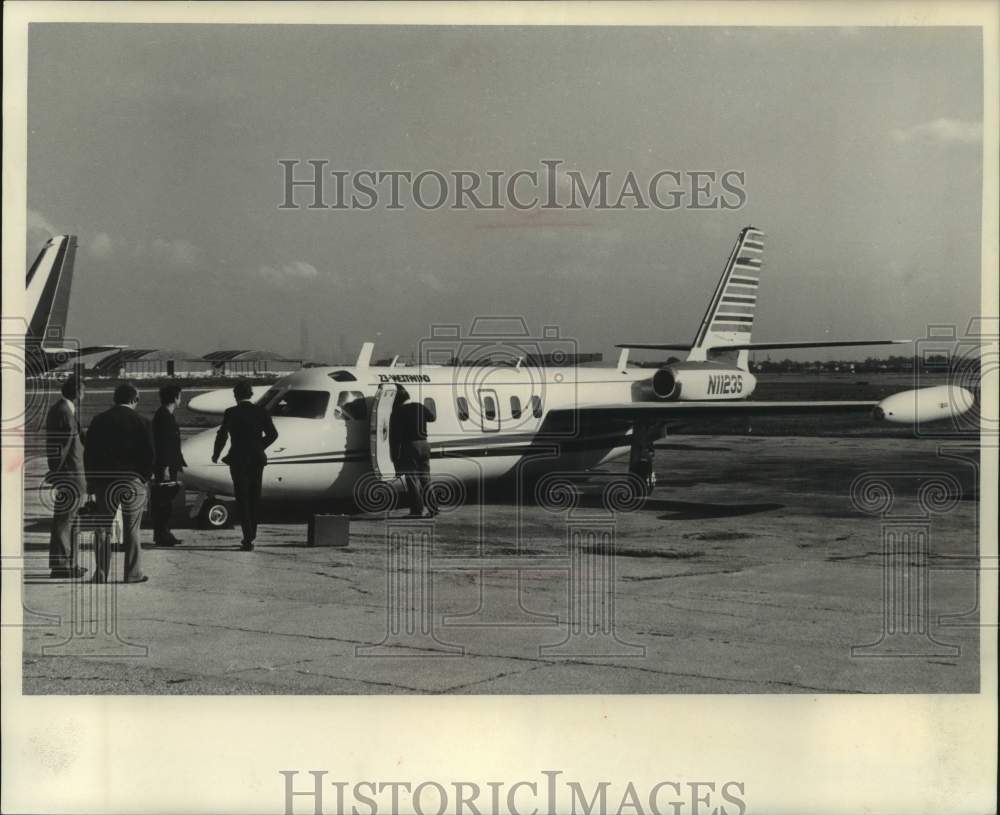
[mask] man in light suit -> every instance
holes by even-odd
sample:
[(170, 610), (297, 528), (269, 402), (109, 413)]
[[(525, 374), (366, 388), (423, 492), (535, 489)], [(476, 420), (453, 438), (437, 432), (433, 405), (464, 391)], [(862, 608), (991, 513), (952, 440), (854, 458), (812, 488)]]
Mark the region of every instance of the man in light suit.
[(141, 569), (140, 524), (146, 496), (146, 484), (153, 473), (154, 449), (150, 423), (135, 411), (139, 400), (138, 390), (132, 384), (121, 384), (115, 390), (113, 407), (95, 417), (90, 423), (85, 450), (85, 467), (91, 491), (95, 493), (98, 510), (104, 530), (98, 534), (94, 582), (104, 583), (108, 580), (111, 562), (109, 531), (113, 518), (120, 507), (122, 511), (125, 548), (124, 583), (141, 583), (149, 579)]
[(76, 564), (77, 555), (76, 518), (88, 492), (84, 472), (84, 442), (77, 411), (84, 394), (83, 382), (74, 374), (62, 385), (60, 398), (49, 409), (46, 420), (46, 441), (49, 472), (45, 479), (54, 492), (54, 505), (49, 550), (50, 576), (54, 579), (78, 579), (88, 571)]
[(243, 535), (241, 546), (242, 551), (253, 551), (257, 531), (258, 507), (261, 493), (263, 469), (267, 462), (265, 451), (278, 437), (272, 418), (262, 406), (252, 403), (253, 389), (249, 382), (241, 381), (234, 388), (234, 395), (238, 403), (225, 411), (223, 422), (217, 433), (212, 460), (215, 464), (229, 439), (231, 448), (223, 461), (229, 465), (237, 507), (240, 512)]

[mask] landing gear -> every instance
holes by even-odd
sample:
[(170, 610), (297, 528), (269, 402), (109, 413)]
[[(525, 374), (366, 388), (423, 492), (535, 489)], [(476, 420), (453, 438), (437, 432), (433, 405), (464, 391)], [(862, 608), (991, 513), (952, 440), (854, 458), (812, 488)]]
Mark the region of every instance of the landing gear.
[(664, 435), (664, 427), (662, 423), (638, 423), (634, 426), (630, 454), (629, 471), (632, 475), (637, 476), (644, 486), (646, 498), (651, 494), (656, 485), (656, 475), (654, 465), (655, 450), (654, 445), (656, 440)]
[(202, 528), (209, 529), (222, 529), (231, 527), (233, 515), (232, 510), (232, 502), (219, 499), (213, 496), (207, 496), (201, 508), (198, 517)]

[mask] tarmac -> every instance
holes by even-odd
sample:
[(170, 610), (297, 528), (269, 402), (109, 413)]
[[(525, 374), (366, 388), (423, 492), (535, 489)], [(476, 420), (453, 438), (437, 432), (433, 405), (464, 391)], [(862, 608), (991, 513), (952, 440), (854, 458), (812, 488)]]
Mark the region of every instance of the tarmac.
[[(600, 498), (611, 475), (601, 474), (544, 502), (514, 500), (509, 493), (447, 509), (432, 521), (410, 521), (403, 510), (353, 517), (346, 547), (308, 547), (305, 523), (264, 523), (254, 552), (239, 552), (239, 530), (177, 529), (179, 548), (152, 548), (150, 530), (143, 529), (145, 584), (100, 586), (47, 579), (48, 522), (36, 489), (45, 468), (29, 461), (25, 494), (23, 688), (25, 694), (322, 694), (935, 693), (979, 691), (976, 457), (941, 457), (935, 440), (674, 436), (657, 445), (658, 487), (644, 505), (610, 511)], [(80, 562), (93, 570), (93, 551), (84, 539)], [(867, 488), (851, 484), (868, 473)]]

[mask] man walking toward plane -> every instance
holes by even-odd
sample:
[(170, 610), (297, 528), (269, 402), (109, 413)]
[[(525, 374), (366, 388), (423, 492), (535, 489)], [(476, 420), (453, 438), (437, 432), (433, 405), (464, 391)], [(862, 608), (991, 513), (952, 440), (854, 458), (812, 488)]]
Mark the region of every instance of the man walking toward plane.
[(249, 382), (241, 381), (233, 389), (237, 404), (227, 409), (215, 440), (212, 462), (217, 463), (227, 440), (230, 440), (230, 449), (223, 461), (229, 465), (235, 499), (240, 512), (243, 537), (240, 549), (252, 552), (257, 531), (258, 508), (261, 492), (263, 469), (267, 462), (265, 450), (279, 437), (270, 415), (260, 406), (252, 403), (253, 389)]
[(116, 387), (113, 397), (114, 406), (94, 418), (89, 427), (84, 459), (90, 491), (95, 493), (101, 528), (96, 537), (96, 567), (93, 580), (97, 583), (107, 583), (111, 564), (110, 528), (119, 507), (122, 511), (125, 548), (124, 583), (141, 583), (149, 579), (141, 569), (140, 525), (146, 494), (146, 484), (153, 472), (154, 448), (149, 422), (136, 411), (140, 395), (134, 385), (127, 383)]
[(87, 493), (87, 488), (84, 470), (84, 442), (77, 411), (84, 394), (83, 382), (73, 374), (62, 385), (60, 399), (49, 408), (46, 420), (46, 440), (49, 471), (45, 480), (54, 492), (54, 505), (49, 550), (50, 577), (54, 579), (81, 578), (88, 570), (77, 565), (77, 541), (75, 525), (79, 510)]
[(155, 546), (175, 546), (182, 542), (170, 531), (170, 519), (174, 499), (181, 487), (177, 479), (186, 464), (181, 451), (181, 435), (174, 413), (179, 401), (181, 388), (175, 385), (167, 385), (160, 388), (159, 395), (161, 405), (154, 415), (152, 423), (155, 454), (154, 481), (151, 492), (151, 512)]
[(436, 513), (432, 508), (425, 513), (425, 501), (430, 480), (430, 450), (427, 441), (427, 423), (435, 418), (423, 404), (411, 402), (409, 393), (399, 385), (390, 424), (390, 446), (397, 469), (402, 475), (407, 491), (411, 517), (433, 517)]

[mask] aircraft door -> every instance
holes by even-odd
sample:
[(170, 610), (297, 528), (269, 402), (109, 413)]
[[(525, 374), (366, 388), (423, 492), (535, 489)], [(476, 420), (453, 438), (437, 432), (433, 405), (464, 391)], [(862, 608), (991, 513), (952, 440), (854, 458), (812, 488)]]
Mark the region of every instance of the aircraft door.
[(491, 389), (482, 389), (478, 391), (478, 396), (482, 430), (485, 432), (496, 432), (500, 430), (499, 400), (496, 391)]
[(372, 466), (377, 477), (384, 481), (393, 480), (396, 476), (396, 470), (391, 458), (390, 445), (390, 423), (397, 392), (396, 384), (380, 385), (374, 399), (370, 420), (370, 451)]

